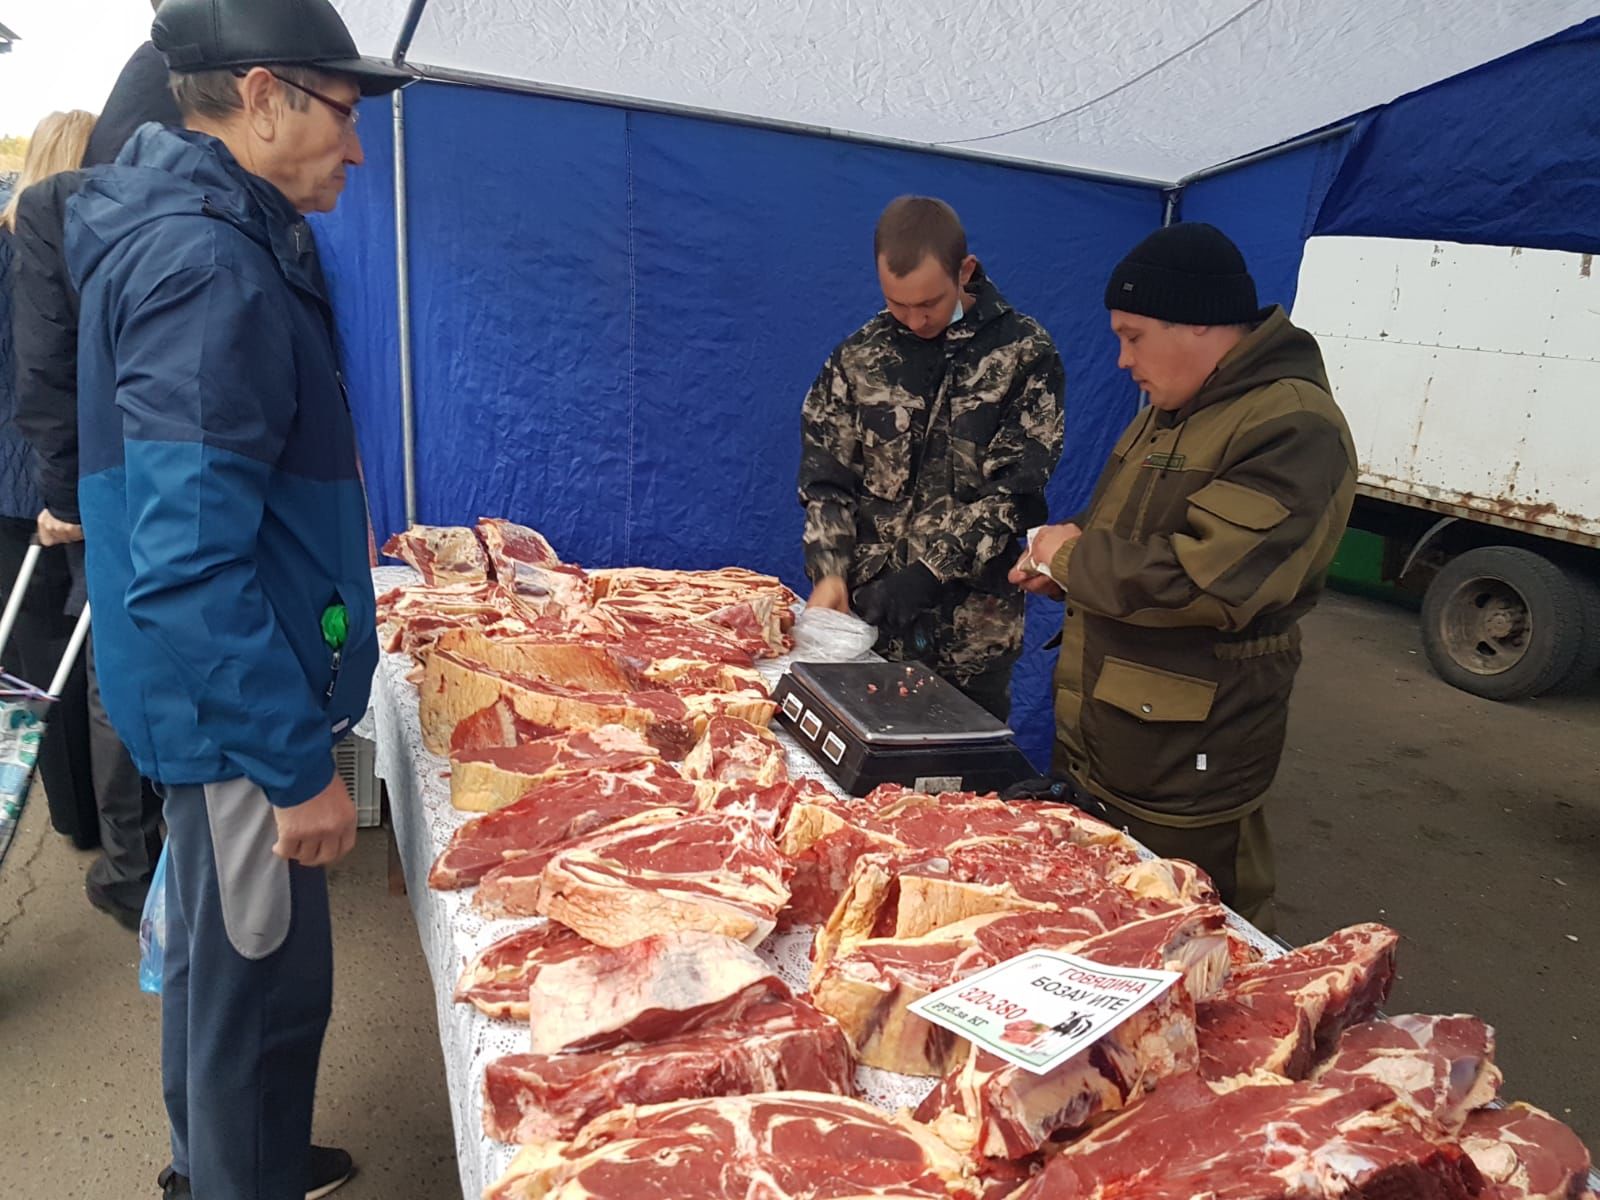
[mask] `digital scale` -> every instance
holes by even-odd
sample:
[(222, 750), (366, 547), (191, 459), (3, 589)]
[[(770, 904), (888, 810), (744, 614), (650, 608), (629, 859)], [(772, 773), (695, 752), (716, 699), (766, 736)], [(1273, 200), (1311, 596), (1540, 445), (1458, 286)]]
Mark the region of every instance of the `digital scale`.
[(780, 679), (774, 692), (778, 721), (844, 790), (859, 797), (883, 783), (894, 782), (923, 793), (950, 791), (994, 792), (1037, 773), (1013, 742), (1013, 730), (920, 662), (854, 662), (846, 663), (797, 663)]

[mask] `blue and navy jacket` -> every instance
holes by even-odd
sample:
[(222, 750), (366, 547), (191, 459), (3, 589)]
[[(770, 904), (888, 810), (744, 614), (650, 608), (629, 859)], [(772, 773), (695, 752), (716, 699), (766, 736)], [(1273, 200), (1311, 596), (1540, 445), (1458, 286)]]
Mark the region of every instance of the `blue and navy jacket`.
[[(331, 744), (365, 711), (377, 650), (365, 504), (324, 281), (309, 227), (278, 190), (244, 170), (220, 142), (206, 135), (146, 125), (135, 134), (113, 166), (97, 171), (67, 206), (66, 257), (81, 298), (79, 360), (80, 498), (98, 675), (109, 717), (143, 773), (163, 785), (197, 784), (247, 777), (277, 806), (300, 804), (331, 782)], [(348, 639), (339, 651), (324, 637), (323, 613), (341, 603), (348, 609)]]

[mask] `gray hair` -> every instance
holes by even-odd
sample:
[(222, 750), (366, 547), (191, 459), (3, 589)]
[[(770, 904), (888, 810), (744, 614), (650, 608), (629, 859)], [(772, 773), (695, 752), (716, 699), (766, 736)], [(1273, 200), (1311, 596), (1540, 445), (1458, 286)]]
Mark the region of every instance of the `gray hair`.
[[(226, 68), (188, 73), (173, 72), (169, 79), (170, 90), (184, 118), (196, 117), (223, 120), (242, 110), (243, 104), (237, 82), (250, 68)], [(316, 86), (319, 74), (307, 67), (274, 64), (266, 67), (274, 74), (294, 83)], [(311, 97), (293, 87), (283, 87), (286, 102), (291, 109), (304, 112), (309, 106)]]

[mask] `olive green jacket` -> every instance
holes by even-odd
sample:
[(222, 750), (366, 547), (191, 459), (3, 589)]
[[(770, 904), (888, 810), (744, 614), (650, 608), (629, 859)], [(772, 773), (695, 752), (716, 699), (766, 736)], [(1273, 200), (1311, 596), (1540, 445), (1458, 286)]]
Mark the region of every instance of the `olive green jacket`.
[(1194, 400), (1175, 414), (1151, 409), (1139, 414), (1118, 442), (1079, 521), (1084, 534), (1062, 548), (1049, 565), (1067, 593), (1061, 648), (1055, 676), (1056, 770), (1096, 796), (1141, 819), (1171, 826), (1201, 826), (1240, 818), (1253, 809), (1272, 780), (1282, 751), (1289, 695), (1300, 658), (1298, 619), (1314, 605), (1346, 524), (1354, 495), (1356, 456), (1346, 422), (1333, 399), (1316, 340), (1275, 307), (1218, 366)]

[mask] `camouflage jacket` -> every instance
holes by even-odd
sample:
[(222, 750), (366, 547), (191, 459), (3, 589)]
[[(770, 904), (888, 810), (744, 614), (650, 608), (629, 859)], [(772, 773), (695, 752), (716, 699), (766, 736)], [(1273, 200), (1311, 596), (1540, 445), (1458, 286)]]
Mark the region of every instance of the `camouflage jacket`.
[(1135, 419), (1114, 448), (1087, 508), (1076, 519), (1085, 532), (1053, 556), (1050, 573), (1066, 585), (1063, 634), (1055, 681), (1055, 769), (1090, 793), (1142, 820), (1170, 827), (1197, 827), (1239, 819), (1258, 805), (1276, 770), (1283, 747), (1289, 695), (1300, 659), (1299, 618), (1314, 606), (1352, 508), (1357, 459), (1347, 424), (1333, 399), (1317, 342), (1276, 307), (1219, 365), (1195, 399), (1177, 413), (1147, 409)]
[[(1021, 643), (1022, 596), (1004, 579), (1018, 552), (1017, 536), (1045, 518), (1044, 489), (1062, 451), (1064, 370), (1054, 344), (1039, 323), (1013, 310), (979, 268), (969, 287), (976, 303), (938, 339), (922, 340), (882, 311), (833, 351), (803, 403), (799, 497), (806, 510), (804, 540), (807, 574), (815, 581), (831, 575), (844, 576), (852, 590), (893, 570), (921, 560), (944, 586), (932, 620), (933, 665), (943, 673), (969, 678), (1017, 653)], [(886, 652), (901, 657), (892, 632)]]

